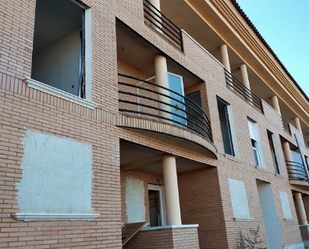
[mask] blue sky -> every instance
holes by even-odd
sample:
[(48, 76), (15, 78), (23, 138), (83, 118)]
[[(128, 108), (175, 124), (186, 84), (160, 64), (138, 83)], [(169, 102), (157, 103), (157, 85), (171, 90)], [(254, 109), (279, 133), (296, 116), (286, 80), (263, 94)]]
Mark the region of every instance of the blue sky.
[(292, 76), (307, 95), (309, 96), (309, 23), (309, 0), (237, 0), (238, 3), (260, 33)]

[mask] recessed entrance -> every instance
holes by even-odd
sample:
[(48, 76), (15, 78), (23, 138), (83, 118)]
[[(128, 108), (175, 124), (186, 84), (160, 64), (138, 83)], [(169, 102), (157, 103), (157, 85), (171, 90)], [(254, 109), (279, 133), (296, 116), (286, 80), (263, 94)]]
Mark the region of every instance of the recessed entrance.
[(152, 185), (148, 184), (148, 196), (149, 210), (149, 214), (150, 226), (152, 227), (157, 226), (161, 226), (166, 224), (165, 220), (164, 201), (163, 195), (162, 186)]

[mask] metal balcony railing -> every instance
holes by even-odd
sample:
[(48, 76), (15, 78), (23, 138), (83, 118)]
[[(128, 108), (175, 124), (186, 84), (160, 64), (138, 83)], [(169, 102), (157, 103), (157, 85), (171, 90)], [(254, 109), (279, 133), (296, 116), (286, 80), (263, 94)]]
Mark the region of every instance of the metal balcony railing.
[(155, 120), (162, 121), (187, 129), (204, 137), (211, 142), (213, 141), (212, 137), (210, 120), (209, 119), (201, 107), (193, 101), (186, 97), (176, 92), (164, 87), (160, 86), (149, 81), (122, 74), (118, 74), (119, 78), (118, 84), (119, 84), (119, 112), (129, 113), (138, 117), (150, 117)]
[(170, 20), (153, 5), (149, 2), (149, 1), (145, 0), (143, 1), (144, 9), (144, 21), (147, 25), (151, 27), (164, 37), (171, 43), (177, 47), (178, 49), (183, 50), (183, 45), (181, 33), (181, 30)]
[(238, 95), (248, 102), (256, 108), (262, 113), (263, 113), (263, 109), (261, 99), (256, 95), (235, 77), (229, 72), (226, 69), (225, 72), (226, 83), (229, 89), (233, 91)]
[(289, 175), (289, 179), (292, 180), (297, 180), (308, 181), (308, 177), (307, 172), (304, 165), (301, 163), (293, 161), (286, 161), (287, 169)]
[(289, 122), (288, 122), (282, 118), (281, 117), (282, 123), (282, 124), (284, 131), (291, 135), (291, 132)]

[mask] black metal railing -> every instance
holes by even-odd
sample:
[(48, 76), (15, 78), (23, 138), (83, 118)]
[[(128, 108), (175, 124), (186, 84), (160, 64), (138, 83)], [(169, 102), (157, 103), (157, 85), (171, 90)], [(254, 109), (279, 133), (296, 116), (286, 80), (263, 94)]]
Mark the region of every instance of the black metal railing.
[(305, 145), (309, 150), (309, 139), (304, 136), (303, 136)]
[(140, 79), (135, 77), (122, 74), (118, 74), (119, 78), (118, 85), (119, 83), (119, 111), (142, 117), (148, 117), (173, 124), (192, 131), (204, 137), (208, 140), (212, 142), (211, 124), (209, 119), (201, 107), (193, 101), (178, 93), (169, 89), (146, 80)]
[(282, 124), (284, 131), (291, 135), (291, 132), (289, 122), (288, 122), (282, 118), (281, 117), (282, 123)]
[(263, 113), (263, 109), (261, 99), (256, 95), (235, 77), (229, 72), (225, 69), (225, 73), (226, 83), (229, 89), (233, 91), (238, 95), (244, 99), (246, 101), (247, 101), (255, 107), (261, 112)]
[(144, 22), (155, 30), (168, 40), (171, 43), (177, 47), (178, 49), (183, 50), (182, 38), (181, 34), (181, 30), (171, 21), (153, 5), (148, 1), (144, 0), (143, 4), (144, 6)]
[(287, 168), (290, 180), (297, 180), (308, 181), (308, 177), (307, 172), (304, 165), (301, 163), (293, 161), (286, 161)]

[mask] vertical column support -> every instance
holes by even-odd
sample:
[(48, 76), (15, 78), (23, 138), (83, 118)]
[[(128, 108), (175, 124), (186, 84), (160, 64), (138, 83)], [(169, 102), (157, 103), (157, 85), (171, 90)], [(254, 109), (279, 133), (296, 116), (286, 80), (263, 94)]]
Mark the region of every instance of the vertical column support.
[(252, 100), (251, 89), (248, 75), (247, 66), (244, 64), (243, 63), (240, 67), (241, 74), (242, 76), (242, 80), (245, 87), (249, 89), (249, 91), (245, 91), (244, 94), (245, 98), (251, 103), (253, 104)]
[(301, 225), (308, 225), (306, 213), (304, 206), (302, 197), (301, 192), (300, 194), (299, 192), (295, 194), (295, 202), (297, 211), (300, 219)]
[(247, 70), (247, 66), (244, 64), (243, 63), (240, 67), (241, 74), (242, 76), (242, 80), (245, 86), (250, 90), (251, 90), (249, 79)]
[(231, 72), (230, 62), (229, 59), (228, 48), (226, 44), (222, 44), (224, 45), (221, 45), (220, 49), (222, 58), (222, 61), (225, 68), (230, 74)]
[(176, 164), (176, 160), (175, 156), (167, 155), (162, 158), (163, 169), (164, 183), (165, 189), (166, 205), (167, 225), (181, 225), (182, 223), (181, 218), (180, 205), (178, 188), (177, 171)]
[[(155, 80), (156, 84), (163, 87), (168, 88), (167, 66), (167, 62), (166, 58), (162, 55), (155, 55), (154, 59), (155, 65)], [(159, 102), (160, 116), (165, 118), (167, 119), (171, 119), (171, 114), (166, 112), (164, 112), (164, 110), (170, 112), (170, 106), (167, 105)], [(169, 103), (169, 99), (159, 94), (157, 99), (165, 103)], [(168, 91), (159, 87), (158, 88), (158, 92), (165, 95), (169, 95)]]
[(293, 161), (293, 159), (290, 148), (289, 142), (284, 141), (282, 145), (283, 145), (283, 149), (285, 157), (286, 160), (289, 161)]
[(272, 106), (279, 114), (281, 117), (281, 113), (278, 97), (275, 95), (271, 97), (272, 105)]
[[(152, 22), (153, 22), (152, 26), (157, 32), (162, 33), (162, 26), (161, 21), (158, 20), (161, 16), (160, 0), (149, 0), (149, 3), (153, 5), (155, 7), (154, 9), (151, 5), (150, 8), (156, 15), (154, 15), (150, 17)], [(156, 16), (157, 15), (159, 16)]]
[(296, 127), (298, 131), (302, 134), (302, 130), (300, 122), (300, 119), (297, 117), (295, 117), (294, 120), (295, 127)]

